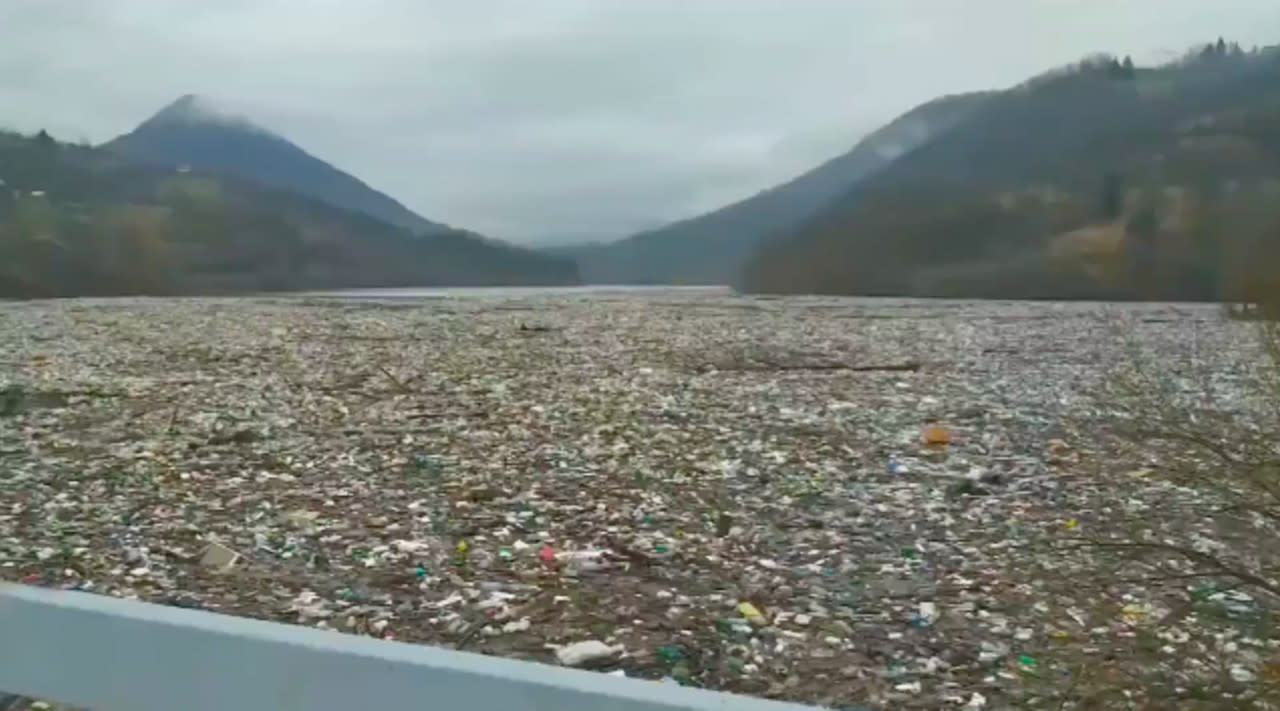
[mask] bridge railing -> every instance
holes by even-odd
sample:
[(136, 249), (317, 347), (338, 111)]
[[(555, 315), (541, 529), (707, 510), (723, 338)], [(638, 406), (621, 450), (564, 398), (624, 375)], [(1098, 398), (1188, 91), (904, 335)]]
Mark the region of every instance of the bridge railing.
[(82, 593), (44, 589), (0, 582), (0, 691), (101, 711), (362, 711), (366, 709), (438, 709), (450, 711), (814, 711), (809, 707), (501, 658)]

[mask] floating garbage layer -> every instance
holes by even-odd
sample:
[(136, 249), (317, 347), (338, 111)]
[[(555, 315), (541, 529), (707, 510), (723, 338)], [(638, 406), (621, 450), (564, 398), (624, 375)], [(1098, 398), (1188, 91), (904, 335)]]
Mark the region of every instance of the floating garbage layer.
[[(1208, 308), (743, 297), (709, 292), (641, 292), (378, 300), (308, 298), (63, 301), (0, 304), (0, 578), (21, 581), (751, 694), (852, 708), (1003, 708), (1072, 682), (1058, 676), (1044, 650), (1098, 648), (1169, 608), (1189, 583), (1099, 582), (1092, 554), (1064, 555), (1053, 542), (1097, 530), (1136, 502), (1196, 501), (1196, 494), (1142, 475), (1157, 453), (1105, 448), (1094, 393), (1127, 360), (1127, 338), (1159, 353), (1186, 352), (1189, 332), (1204, 334), (1204, 357), (1226, 359), (1248, 345), (1249, 333)], [(1239, 632), (1227, 652), (1185, 631), (1156, 645), (1185, 668), (1199, 654), (1244, 680), (1260, 673), (1266, 645)], [(1204, 526), (1189, 504), (1172, 528)], [(1209, 596), (1247, 612), (1250, 599)], [(1112, 497), (1111, 481), (1125, 482), (1125, 499)]]

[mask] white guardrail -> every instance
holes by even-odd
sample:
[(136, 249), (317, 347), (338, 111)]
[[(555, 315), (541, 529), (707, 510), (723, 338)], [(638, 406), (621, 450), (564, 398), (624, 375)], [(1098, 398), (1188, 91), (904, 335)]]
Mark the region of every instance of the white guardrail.
[(100, 711), (353, 711), (364, 709), (435, 709), (451, 711), (814, 711), (809, 707), (412, 644), (69, 591), (43, 589), (0, 581), (0, 691)]

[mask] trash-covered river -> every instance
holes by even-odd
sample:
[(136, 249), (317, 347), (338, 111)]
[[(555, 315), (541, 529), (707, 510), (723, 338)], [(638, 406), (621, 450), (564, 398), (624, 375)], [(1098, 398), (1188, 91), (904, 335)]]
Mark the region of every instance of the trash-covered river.
[[(0, 579), (76, 589), (753, 694), (852, 707), (1004, 707), (1019, 697), (1052, 645), (1097, 643), (1087, 560), (1046, 556), (1045, 541), (1106, 523), (1115, 504), (1098, 482), (1128, 477), (1131, 498), (1158, 487), (1137, 476), (1144, 454), (1107, 452), (1092, 423), (1094, 393), (1136, 340), (1153, 352), (1225, 359), (1248, 335), (1208, 306), (972, 302), (748, 297), (715, 288), (363, 293), (249, 298), (75, 300), (0, 304)], [(1115, 593), (1158, 608), (1161, 591), (1135, 584)]]

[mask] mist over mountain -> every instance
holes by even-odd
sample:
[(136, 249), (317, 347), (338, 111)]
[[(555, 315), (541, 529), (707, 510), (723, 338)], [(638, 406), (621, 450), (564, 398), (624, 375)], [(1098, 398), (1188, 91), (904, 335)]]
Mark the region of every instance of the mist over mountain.
[(598, 283), (725, 284), (733, 279), (752, 250), (769, 235), (793, 226), (863, 179), (966, 116), (982, 103), (986, 94), (974, 93), (939, 98), (912, 110), (862, 139), (849, 151), (785, 183), (709, 213), (638, 234), (616, 242), (555, 250), (559, 254), (572, 254), (577, 257), (585, 280)]
[(746, 265), (736, 285), (759, 292), (1022, 298), (1098, 298), (1217, 299), (1265, 277), (1255, 269), (1280, 241), (1280, 223), (1273, 207), (1280, 194), (1280, 48), (1247, 51), (1220, 39), (1161, 66), (1137, 67), (1130, 58), (1099, 55), (1045, 73), (982, 101), (972, 113), (847, 190), (814, 215), (762, 244)]
[[(410, 217), (392, 201), (245, 119), (220, 113), (186, 96), (123, 138), (102, 149), (60, 142), (42, 130), (32, 136), (0, 131), (0, 298), (138, 294), (193, 294), (366, 287), (560, 285), (579, 283), (574, 262)], [(400, 219), (395, 223), (363, 209), (315, 197), (315, 190), (293, 189), (286, 177), (296, 173), (304, 185), (325, 186), (356, 195), (355, 202)], [(254, 166), (256, 176), (245, 177), (232, 167)]]
[(181, 165), (253, 181), (321, 200), (337, 207), (364, 213), (388, 223), (423, 233), (441, 231), (449, 228), (418, 215), (391, 197), (374, 189), (358, 179), (311, 155), (288, 140), (255, 124), (250, 119), (219, 109), (214, 103), (190, 93), (179, 98), (139, 125), (134, 130), (107, 143), (104, 147), (137, 160), (168, 166)]

